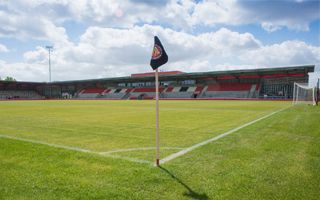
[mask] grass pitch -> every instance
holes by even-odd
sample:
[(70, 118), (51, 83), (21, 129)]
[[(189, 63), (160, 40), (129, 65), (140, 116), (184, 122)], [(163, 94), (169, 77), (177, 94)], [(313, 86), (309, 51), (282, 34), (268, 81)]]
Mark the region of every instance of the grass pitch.
[[(0, 103), (0, 118), (1, 124), (0, 135), (9, 136), (88, 150), (92, 152), (111, 154), (120, 158), (107, 157), (98, 154), (78, 152), (39, 144), (5, 138), (0, 138), (0, 198), (9, 199), (62, 199), (191, 199), (317, 199), (320, 194), (320, 108), (311, 106), (295, 106), (240, 130), (233, 134), (206, 145), (164, 164), (162, 168), (157, 168), (148, 163), (154, 161), (155, 129), (155, 101), (5, 101)], [(290, 105), (288, 102), (228, 101), (160, 101), (161, 148), (161, 158), (220, 134)], [(145, 161), (145, 163), (136, 163), (122, 159), (127, 158)]]

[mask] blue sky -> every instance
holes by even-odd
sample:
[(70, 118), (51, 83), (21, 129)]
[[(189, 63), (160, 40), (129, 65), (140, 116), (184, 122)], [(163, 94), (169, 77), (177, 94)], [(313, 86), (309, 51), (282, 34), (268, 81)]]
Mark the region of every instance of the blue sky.
[(169, 56), (169, 63), (160, 69), (167, 71), (178, 70), (188, 72), (279, 67), (312, 64), (317, 65), (316, 70), (320, 71), (320, 0), (255, 0), (203, 0), (199, 1), (187, 0), (160, 0), (156, 1), (148, 0), (55, 0), (39, 1), (15, 0), (17, 1), (3, 0), (0, 3), (0, 77), (10, 76), (22, 81), (48, 81), (48, 53), (44, 46), (49, 45), (55, 46), (52, 55), (52, 78), (57, 81), (64, 80), (86, 79), (121, 76), (127, 76), (132, 73), (147, 72), (151, 71), (149, 61), (153, 43), (153, 35), (158, 35), (162, 41)]

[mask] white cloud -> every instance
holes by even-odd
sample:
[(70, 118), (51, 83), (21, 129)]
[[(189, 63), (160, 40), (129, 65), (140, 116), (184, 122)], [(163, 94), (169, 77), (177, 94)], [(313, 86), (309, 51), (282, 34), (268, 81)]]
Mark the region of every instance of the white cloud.
[(49, 80), (45, 78), (47, 75), (47, 66), (37, 64), (33, 63), (27, 64), (29, 63), (9, 63), (0, 60), (0, 76), (2, 77), (6, 77), (8, 76), (13, 77), (19, 81), (42, 81)]
[(320, 2), (318, 1), (310, 0), (297, 2), (293, 1), (271, 1), (263, 0), (261, 1), (239, 1), (238, 6), (245, 11), (245, 19), (250, 23), (254, 22), (262, 25), (262, 27), (269, 31), (274, 31), (279, 29), (283, 27), (287, 27), (289, 29), (303, 31), (309, 31), (309, 25), (311, 22), (320, 18), (319, 8), (320, 6)]
[(259, 1), (248, 1), (226, 0), (217, 0), (213, 1), (205, 0), (202, 2), (195, 5), (195, 8), (192, 14), (193, 25), (201, 24), (209, 26), (213, 26), (217, 24), (235, 25), (252, 24), (260, 24), (266, 31), (275, 31), (281, 29), (282, 27), (286, 27), (290, 29), (303, 31), (307, 31), (311, 22), (320, 18), (319, 10), (320, 2), (318, 1), (301, 1), (297, 2), (293, 1), (269, 1), (265, 0)]
[[(81, 37), (79, 43), (56, 47), (52, 53), (52, 68), (53, 80), (64, 80), (97, 78), (121, 76), (127, 76), (133, 73), (151, 71), (149, 64), (151, 52), (153, 44), (153, 35), (158, 34), (169, 56), (169, 62), (161, 69), (166, 70), (179, 70), (187, 72), (207, 71), (274, 66), (284, 66), (319, 62), (320, 47), (311, 46), (301, 41), (288, 41), (278, 44), (265, 46), (250, 33), (240, 33), (231, 31), (225, 28), (220, 29), (215, 32), (206, 33), (195, 36), (194, 35), (163, 28), (159, 26), (143, 25), (145, 26), (138, 26), (128, 29), (104, 28), (98, 27), (89, 27)], [(19, 80), (38, 81), (47, 81), (48, 53), (43, 47), (38, 47), (34, 50), (25, 52), (23, 56), (26, 63), (2, 63), (0, 66), (1, 74), (13, 76)]]
[(21, 14), (7, 13), (0, 10), (0, 22), (2, 25), (0, 28), (0, 36), (10, 38), (14, 38), (20, 40), (24, 40), (24, 41), (32, 39), (49, 41), (56, 44), (65, 45), (68, 41), (68, 37), (66, 31), (64, 27), (59, 27), (54, 24), (46, 18), (42, 18), (38, 16), (32, 16), (25, 14)]
[(255, 38), (252, 34), (248, 33), (245, 33), (241, 34), (237, 32), (233, 32), (225, 28), (222, 28), (215, 32), (207, 33), (200, 35), (203, 39), (208, 41), (212, 41), (215, 49), (219, 48), (224, 50), (224, 49), (230, 52), (231, 53), (234, 51), (246, 50), (251, 49), (255, 49), (261, 46), (261, 42)]
[[(223, 70), (238, 68), (251, 68), (265, 66), (284, 66), (319, 62), (319, 46), (313, 46), (301, 41), (284, 41), (280, 43), (266, 46), (251, 33), (240, 33), (224, 28), (210, 32), (207, 28), (223, 24), (237, 26), (244, 24), (259, 24), (264, 29), (271, 32), (276, 31), (284, 27), (297, 30), (307, 30), (311, 21), (319, 18), (319, 14), (308, 1), (288, 1), (273, 3), (261, 0), (259, 5), (252, 1), (220, 0), (211, 1), (205, 0), (198, 3), (192, 0), (168, 0), (158, 1), (136, 0), (110, 0), (106, 1), (94, 0), (51, 0), (45, 1), (37, 0), (23, 1), (0, 1), (0, 38), (12, 38), (25, 41), (33, 40), (53, 44), (52, 63), (53, 80), (65, 80), (122, 76), (140, 72), (150, 71), (149, 62), (153, 40), (153, 35), (159, 35), (169, 55), (169, 63), (164, 66), (164, 70), (200, 71)], [(23, 61), (9, 63), (4, 61), (0, 62), (0, 73), (15, 77), (19, 80), (32, 80), (47, 81), (48, 53), (44, 47), (37, 47), (23, 53)], [(69, 27), (63, 24), (67, 22), (77, 22), (85, 27), (85, 31), (72, 43), (67, 33)], [(196, 35), (192, 34), (197, 26), (205, 27), (206, 33)], [(0, 43), (0, 52), (9, 52), (8, 48)]]
[(176, 30), (180, 30), (191, 32), (195, 26), (202, 25), (211, 27), (218, 24), (229, 25), (260, 24), (266, 31), (275, 31), (285, 27), (297, 30), (308, 30), (310, 22), (320, 18), (318, 1), (250, 1), (224, 0), (213, 0), (215, 1), (204, 0), (197, 3), (192, 0), (174, 0), (156, 1), (134, 0), (110, 0), (106, 1), (96, 0), (51, 0), (47, 1), (33, 0), (29, 1), (18, 0), (1, 2), (2, 8), (0, 8), (0, 36), (11, 36), (20, 39), (26, 39), (31, 38), (43, 40), (67, 42), (66, 29), (62, 26), (64, 22), (76, 21), (89, 26), (94, 26), (120, 28), (130, 28), (140, 24), (161, 24)]
[(259, 66), (257, 65), (268, 66), (283, 66), (288, 65), (318, 63), (320, 62), (320, 47), (308, 45), (304, 42), (300, 41), (286, 41), (279, 44), (275, 44), (261, 47), (261, 48), (244, 53), (241, 59), (244, 63), (249, 61), (253, 64)]
[[(200, 3), (195, 5), (195, 8), (193, 13), (192, 14), (192, 23), (193, 25), (202, 24), (212, 26), (216, 24), (230, 24), (232, 25), (239, 24), (241, 19), (240, 11), (237, 7), (236, 5), (236, 1), (232, 0), (222, 1), (224, 0), (219, 0), (217, 1), (204, 1)], [(236, 17), (233, 16), (238, 16)]]
[(0, 45), (0, 53), (3, 52), (9, 52), (9, 50), (5, 45), (1, 44)]
[(47, 62), (48, 56), (48, 52), (42, 47), (36, 47), (36, 50), (34, 51), (29, 51), (24, 53), (23, 56), (24, 60), (28, 63), (32, 63), (43, 64), (46, 62)]
[(262, 22), (261, 27), (262, 25), (262, 28), (269, 32), (273, 32), (278, 30), (281, 29), (281, 26), (273, 24), (274, 23), (266, 22)]

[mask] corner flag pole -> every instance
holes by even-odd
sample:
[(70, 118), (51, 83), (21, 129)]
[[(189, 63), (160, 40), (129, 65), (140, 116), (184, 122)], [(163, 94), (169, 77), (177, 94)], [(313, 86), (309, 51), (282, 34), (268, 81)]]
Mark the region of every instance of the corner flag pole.
[(316, 92), (316, 105), (320, 104), (319, 103), (320, 93), (320, 78), (318, 78)]
[(160, 146), (159, 129), (159, 84), (158, 71), (158, 67), (155, 72), (155, 76), (156, 92), (156, 165), (159, 166), (160, 164)]
[(156, 100), (156, 166), (160, 166), (160, 145), (159, 126), (159, 77), (158, 68), (164, 64), (168, 62), (168, 56), (165, 51), (158, 37), (154, 35), (154, 45), (150, 62), (150, 65), (155, 72)]

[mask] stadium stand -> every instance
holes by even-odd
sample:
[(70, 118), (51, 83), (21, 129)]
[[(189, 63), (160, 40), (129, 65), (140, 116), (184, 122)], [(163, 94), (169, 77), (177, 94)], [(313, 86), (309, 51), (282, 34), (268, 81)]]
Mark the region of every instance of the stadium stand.
[[(156, 94), (154, 93), (156, 92), (154, 87), (150, 88), (135, 88), (131, 90), (130, 94), (129, 99), (154, 99)], [(165, 89), (166, 88), (160, 87), (159, 88), (159, 93), (162, 93)]]
[(96, 88), (86, 88), (88, 89), (84, 89), (79, 92), (78, 95), (79, 98), (95, 98), (99, 97), (99, 95), (103, 93), (106, 89)]
[[(144, 87), (142, 88), (117, 88), (103, 89), (93, 88), (81, 90), (78, 95), (78, 98), (92, 98), (115, 99), (154, 99), (155, 97), (155, 88), (148, 87)], [(196, 94), (200, 94), (202, 90), (205, 87), (201, 86), (197, 87), (196, 86), (186, 87), (173, 87), (171, 86), (166, 88), (162, 87), (159, 88), (160, 98), (193, 98), (195, 93)]]
[(186, 86), (182, 87), (173, 87), (169, 88), (163, 92), (160, 96), (162, 98), (192, 98), (194, 92), (196, 87), (189, 87)]
[(108, 89), (103, 92), (99, 98), (110, 99), (122, 99), (126, 97), (124, 96), (126, 96), (128, 92), (126, 91), (129, 89), (123, 88), (124, 89), (119, 88), (115, 89), (115, 88), (111, 89)]
[(22, 90), (24, 91), (16, 90), (0, 90), (0, 99), (43, 99), (44, 97), (40, 95), (35, 91), (29, 90)]
[[(164, 98), (169, 99), (173, 98), (184, 99), (189, 98), (206, 99), (223, 98), (227, 99), (242, 98), (285, 99), (292, 99), (293, 95), (293, 83), (304, 83), (308, 82), (308, 74), (314, 71), (315, 65), (254, 69), (202, 72), (186, 73), (178, 71), (164, 72), (159, 72), (160, 90), (160, 98)], [(0, 88), (1, 94), (0, 98), (4, 99), (13, 98), (31, 98), (33, 99), (45, 97), (50, 99), (55, 98), (89, 98), (112, 99), (155, 99), (154, 71), (149, 73), (132, 74), (131, 76), (84, 80), (64, 81), (48, 83), (28, 82), (16, 82), (0, 81)]]
[(253, 98), (257, 93), (257, 84), (241, 83), (219, 83), (215, 84), (209, 84), (205, 92), (204, 91), (200, 97), (201, 98)]

